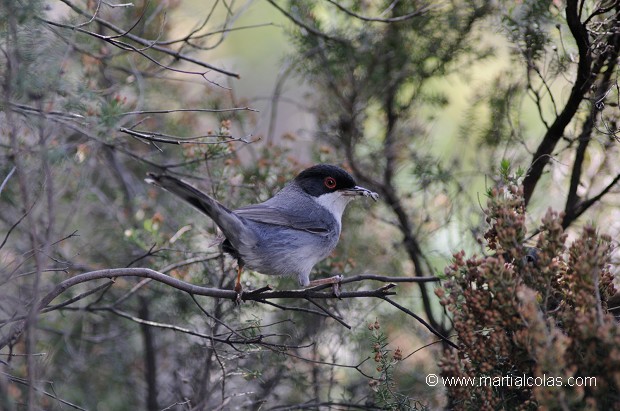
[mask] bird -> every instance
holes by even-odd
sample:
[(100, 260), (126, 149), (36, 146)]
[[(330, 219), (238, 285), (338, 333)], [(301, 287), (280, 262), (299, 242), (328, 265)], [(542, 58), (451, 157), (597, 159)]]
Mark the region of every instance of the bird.
[(317, 164), (302, 171), (271, 198), (259, 204), (253, 204), (231, 210), (210, 196), (181, 179), (165, 174), (148, 173), (146, 182), (156, 185), (176, 195), (212, 219), (225, 236), (221, 249), (237, 260), (237, 278), (234, 289), (238, 294), (242, 292), (241, 274), (244, 267), (269, 276), (296, 276), (300, 285), (305, 288), (326, 284), (339, 284), (342, 279), (341, 275), (310, 281), (310, 274), (314, 266), (328, 256), (337, 245), (342, 228), (342, 216), (351, 199), (368, 196), (377, 202), (378, 194), (366, 188), (357, 185), (353, 177), (346, 171), (338, 166), (327, 164)]

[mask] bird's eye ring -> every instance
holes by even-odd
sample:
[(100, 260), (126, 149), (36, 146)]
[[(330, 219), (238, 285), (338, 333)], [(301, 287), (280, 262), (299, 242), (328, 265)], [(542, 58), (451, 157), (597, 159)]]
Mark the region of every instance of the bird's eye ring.
[(324, 180), (324, 185), (329, 189), (334, 189), (336, 186), (336, 180), (332, 177), (326, 177)]

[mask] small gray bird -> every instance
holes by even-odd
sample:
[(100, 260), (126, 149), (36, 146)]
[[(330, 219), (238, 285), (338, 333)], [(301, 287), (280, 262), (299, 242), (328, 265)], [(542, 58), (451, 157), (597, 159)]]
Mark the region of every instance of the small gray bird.
[(341, 217), (348, 203), (356, 197), (363, 196), (379, 199), (377, 194), (365, 188), (357, 186), (352, 176), (344, 170), (333, 165), (319, 164), (304, 170), (273, 197), (260, 204), (250, 205), (231, 211), (214, 199), (187, 183), (172, 176), (149, 173), (146, 181), (158, 185), (180, 197), (210, 217), (222, 231), (226, 238), (222, 249), (238, 261), (236, 291), (241, 292), (240, 276), (243, 266), (267, 275), (296, 276), (301, 286), (305, 287), (339, 282), (343, 277), (337, 276), (310, 282), (309, 275), (314, 265), (328, 256), (337, 245), (341, 229)]

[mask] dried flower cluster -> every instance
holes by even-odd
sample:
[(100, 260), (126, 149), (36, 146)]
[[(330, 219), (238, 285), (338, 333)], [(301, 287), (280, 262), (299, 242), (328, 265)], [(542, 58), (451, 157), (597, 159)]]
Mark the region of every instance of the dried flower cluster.
[[(463, 384), (446, 387), (452, 409), (620, 409), (620, 331), (614, 317), (607, 312), (607, 299), (615, 293), (610, 268), (611, 238), (597, 234), (594, 228), (586, 227), (578, 238), (567, 250), (560, 215), (551, 211), (543, 218), (535, 249), (523, 245), (526, 231), (522, 189), (512, 182), (489, 191), (487, 222), (492, 226), (484, 236), (489, 248), (494, 251), (494, 256), (466, 258), (463, 251), (454, 255), (454, 260), (445, 270), (448, 281), (437, 292), (442, 304), (452, 313), (461, 351), (449, 350), (440, 364), (444, 377), (475, 378), (474, 386)], [(479, 377), (489, 377), (484, 383)]]

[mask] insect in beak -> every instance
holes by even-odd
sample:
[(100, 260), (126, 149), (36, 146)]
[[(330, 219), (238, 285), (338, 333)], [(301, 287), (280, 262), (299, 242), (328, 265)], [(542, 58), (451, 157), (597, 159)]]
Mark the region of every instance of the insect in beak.
[(355, 186), (355, 187), (345, 190), (343, 190), (343, 194), (347, 196), (359, 196), (370, 197), (375, 201), (377, 201), (379, 196), (377, 193), (360, 186)]

